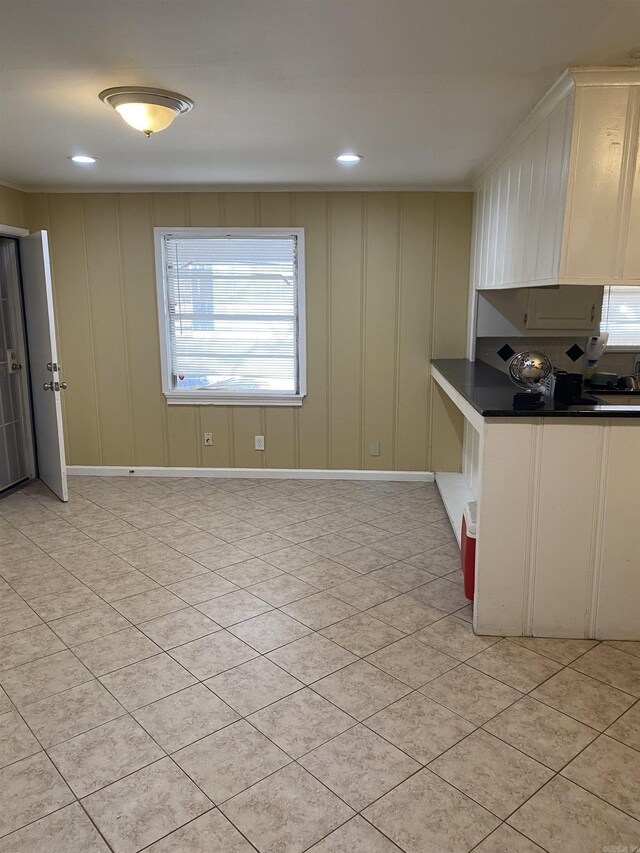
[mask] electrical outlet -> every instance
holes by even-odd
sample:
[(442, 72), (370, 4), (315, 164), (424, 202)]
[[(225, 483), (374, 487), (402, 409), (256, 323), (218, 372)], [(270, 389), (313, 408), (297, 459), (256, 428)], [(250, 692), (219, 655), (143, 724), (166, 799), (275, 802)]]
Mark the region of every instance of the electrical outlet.
[(380, 441), (370, 442), (370, 455), (373, 457), (380, 457)]
[(265, 436), (255, 436), (255, 450), (260, 451), (265, 451)]
[(203, 442), (204, 446), (212, 446), (213, 442), (213, 436), (212, 432), (204, 432), (203, 435)]

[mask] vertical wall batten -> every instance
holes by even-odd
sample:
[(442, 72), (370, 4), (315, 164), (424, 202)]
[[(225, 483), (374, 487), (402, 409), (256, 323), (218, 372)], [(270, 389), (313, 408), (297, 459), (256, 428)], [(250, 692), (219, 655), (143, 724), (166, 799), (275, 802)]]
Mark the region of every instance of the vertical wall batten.
[(393, 408), (391, 458), (391, 470), (397, 470), (398, 456), (399, 406), (400, 361), (401, 329), (400, 317), (401, 307), (402, 261), (402, 247), (404, 204), (405, 194), (399, 194), (396, 234), (396, 250), (395, 265), (396, 285), (395, 296), (394, 329)]
[(229, 463), (231, 467), (236, 467), (235, 444), (235, 440), (234, 407), (227, 407), (227, 417), (229, 436)]
[[(196, 425), (196, 407), (185, 407), (169, 406), (165, 405), (167, 424), (169, 464), (173, 466), (195, 466), (197, 462), (197, 449), (195, 445)], [(154, 227), (186, 227), (190, 219), (190, 211), (188, 205), (188, 195), (184, 193), (154, 193)], [(158, 338), (157, 310), (154, 303), (149, 301), (149, 311), (156, 319), (156, 342)], [(155, 283), (155, 268), (151, 274)], [(184, 408), (185, 412), (179, 411)]]
[[(293, 467), (300, 468), (300, 410), (297, 408), (293, 410)], [(296, 221), (296, 201), (294, 193), (289, 193), (289, 223)]]
[(363, 208), (362, 193), (335, 193), (332, 198), (331, 261), (331, 426), (332, 438), (330, 468), (361, 468), (362, 434), (361, 426), (362, 364), (362, 272), (363, 250)]
[(110, 194), (106, 200), (90, 193), (82, 198), (84, 230), (86, 235), (88, 263), (88, 289), (90, 297), (92, 331), (95, 350), (95, 367), (99, 407), (103, 465), (117, 464), (117, 459), (132, 458), (134, 442), (131, 430), (130, 399), (127, 375), (125, 330), (120, 282), (122, 273), (117, 220), (117, 195)]
[(129, 329), (130, 325), (126, 308), (124, 284), (124, 265), (123, 248), (121, 236), (121, 221), (120, 196), (117, 196), (115, 206), (115, 228), (118, 251), (118, 280), (123, 329), (123, 356), (127, 380), (126, 387), (129, 415), (129, 425), (132, 446), (131, 455), (133, 464), (138, 464), (135, 439), (136, 431), (135, 413), (133, 403), (133, 380), (129, 352)]
[(358, 467), (365, 468), (364, 444), (366, 439), (364, 434), (366, 398), (366, 313), (367, 291), (367, 251), (368, 229), (368, 214), (369, 198), (363, 195), (361, 201), (362, 210), (361, 215), (360, 272), (360, 314), (359, 383), (359, 427), (358, 432), (360, 437)]
[(326, 301), (325, 324), (326, 346), (326, 465), (330, 468), (332, 456), (332, 433), (331, 429), (332, 417), (332, 387), (331, 382), (332, 360), (331, 356), (332, 348), (331, 322), (332, 310), (332, 301), (331, 297), (332, 287), (332, 256), (331, 249), (332, 213), (333, 207), (332, 196), (330, 195), (327, 202), (326, 211), (326, 229), (325, 233), (326, 253)]
[[(262, 432), (265, 436), (265, 451), (261, 453), (262, 467), (289, 468), (295, 467), (295, 426), (294, 417), (298, 413), (297, 409), (274, 407), (262, 407), (261, 414)], [(293, 227), (291, 194), (287, 192), (259, 193), (259, 217), (257, 224), (262, 227)]]
[[(81, 240), (84, 269), (84, 279), (86, 283), (86, 295), (88, 314), (88, 328), (91, 350), (93, 373), (93, 386), (95, 398), (99, 464), (104, 465), (101, 410), (98, 388), (98, 381), (95, 344), (93, 328), (93, 319), (92, 304), (89, 280), (88, 245), (83, 205), (81, 200), (79, 206), (81, 229)], [(69, 458), (70, 464), (74, 463), (73, 454)], [(60, 354), (60, 345), (57, 350)]]
[[(434, 211), (432, 241), (433, 249), (431, 262), (431, 279), (432, 285), (430, 293), (430, 298), (428, 320), (428, 348), (434, 354), (436, 350), (436, 340), (435, 329), (437, 298), (438, 274), (439, 228), (440, 198), (436, 195), (434, 201)], [(425, 455), (427, 468), (432, 470), (431, 437), (433, 432), (434, 414), (434, 402), (437, 391), (435, 383), (431, 380), (430, 389), (430, 402), (428, 416), (425, 425)]]
[[(163, 440), (165, 465), (169, 465), (169, 436), (168, 415), (167, 406), (162, 404), (162, 418)], [(155, 196), (151, 193), (149, 201), (149, 223), (152, 234), (156, 219)], [(158, 356), (160, 359), (159, 344), (158, 340)], [(153, 272), (155, 278), (155, 265)]]
[(197, 466), (204, 467), (202, 430), (201, 411), (201, 407), (197, 406), (195, 412), (195, 435), (194, 437), (196, 450)]
[[(363, 407), (363, 432), (364, 468), (385, 470), (393, 468), (393, 427), (395, 411), (395, 391), (398, 271), (398, 237), (399, 195), (395, 193), (369, 193), (367, 197), (366, 286), (366, 298), (364, 306), (364, 346), (362, 358), (364, 364)], [(380, 441), (380, 457), (371, 457), (369, 444), (375, 441)]]

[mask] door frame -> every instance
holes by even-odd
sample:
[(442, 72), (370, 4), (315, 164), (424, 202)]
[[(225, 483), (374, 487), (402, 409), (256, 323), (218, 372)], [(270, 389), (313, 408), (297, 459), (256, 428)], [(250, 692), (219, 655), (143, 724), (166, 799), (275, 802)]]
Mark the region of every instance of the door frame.
[[(30, 232), (26, 229), (8, 225), (0, 224), (0, 238), (14, 239), (16, 243), (16, 256), (18, 267), (18, 291), (15, 295), (18, 308), (16, 319), (22, 328), (23, 340), (24, 371), (26, 376), (26, 392), (23, 396), (22, 403), (22, 416), (24, 420), (24, 437), (28, 456), (27, 467), (28, 483), (38, 476), (34, 431), (32, 401), (31, 397), (32, 393), (29, 371), (29, 353), (24, 312), (19, 250), (18, 241), (21, 237), (28, 236)], [(6, 492), (10, 493), (14, 487), (10, 487)]]
[(30, 231), (27, 229), (1, 224), (0, 225), (0, 237), (11, 237), (18, 238), (30, 235)]

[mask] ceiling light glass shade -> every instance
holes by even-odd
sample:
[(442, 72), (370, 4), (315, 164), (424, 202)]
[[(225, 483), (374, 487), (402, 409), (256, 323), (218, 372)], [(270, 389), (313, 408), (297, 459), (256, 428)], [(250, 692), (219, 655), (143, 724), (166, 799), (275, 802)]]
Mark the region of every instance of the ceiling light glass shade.
[(143, 132), (148, 135), (163, 130), (168, 127), (179, 113), (170, 107), (152, 104), (138, 103), (125, 103), (115, 107), (116, 110), (129, 125), (135, 129)]
[(114, 108), (129, 125), (149, 136), (168, 127), (177, 115), (193, 109), (193, 101), (183, 95), (173, 92), (145, 87), (129, 87), (117, 87), (105, 90), (98, 95), (100, 99)]

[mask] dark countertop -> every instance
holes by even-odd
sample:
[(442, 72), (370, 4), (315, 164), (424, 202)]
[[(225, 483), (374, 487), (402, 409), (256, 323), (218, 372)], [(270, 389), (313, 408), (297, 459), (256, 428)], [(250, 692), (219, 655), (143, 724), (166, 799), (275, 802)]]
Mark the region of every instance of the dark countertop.
[[(471, 405), (484, 417), (594, 417), (619, 418), (640, 417), (640, 397), (637, 405), (598, 404), (595, 397), (592, 405), (583, 404), (567, 406), (545, 396), (545, 407), (531, 410), (513, 410), (513, 394), (519, 390), (504, 373), (481, 361), (472, 362), (465, 359), (434, 359), (431, 363)], [(612, 392), (603, 390), (596, 392), (602, 394)], [(585, 394), (586, 399), (591, 398), (591, 394)], [(631, 392), (625, 392), (629, 397)]]

